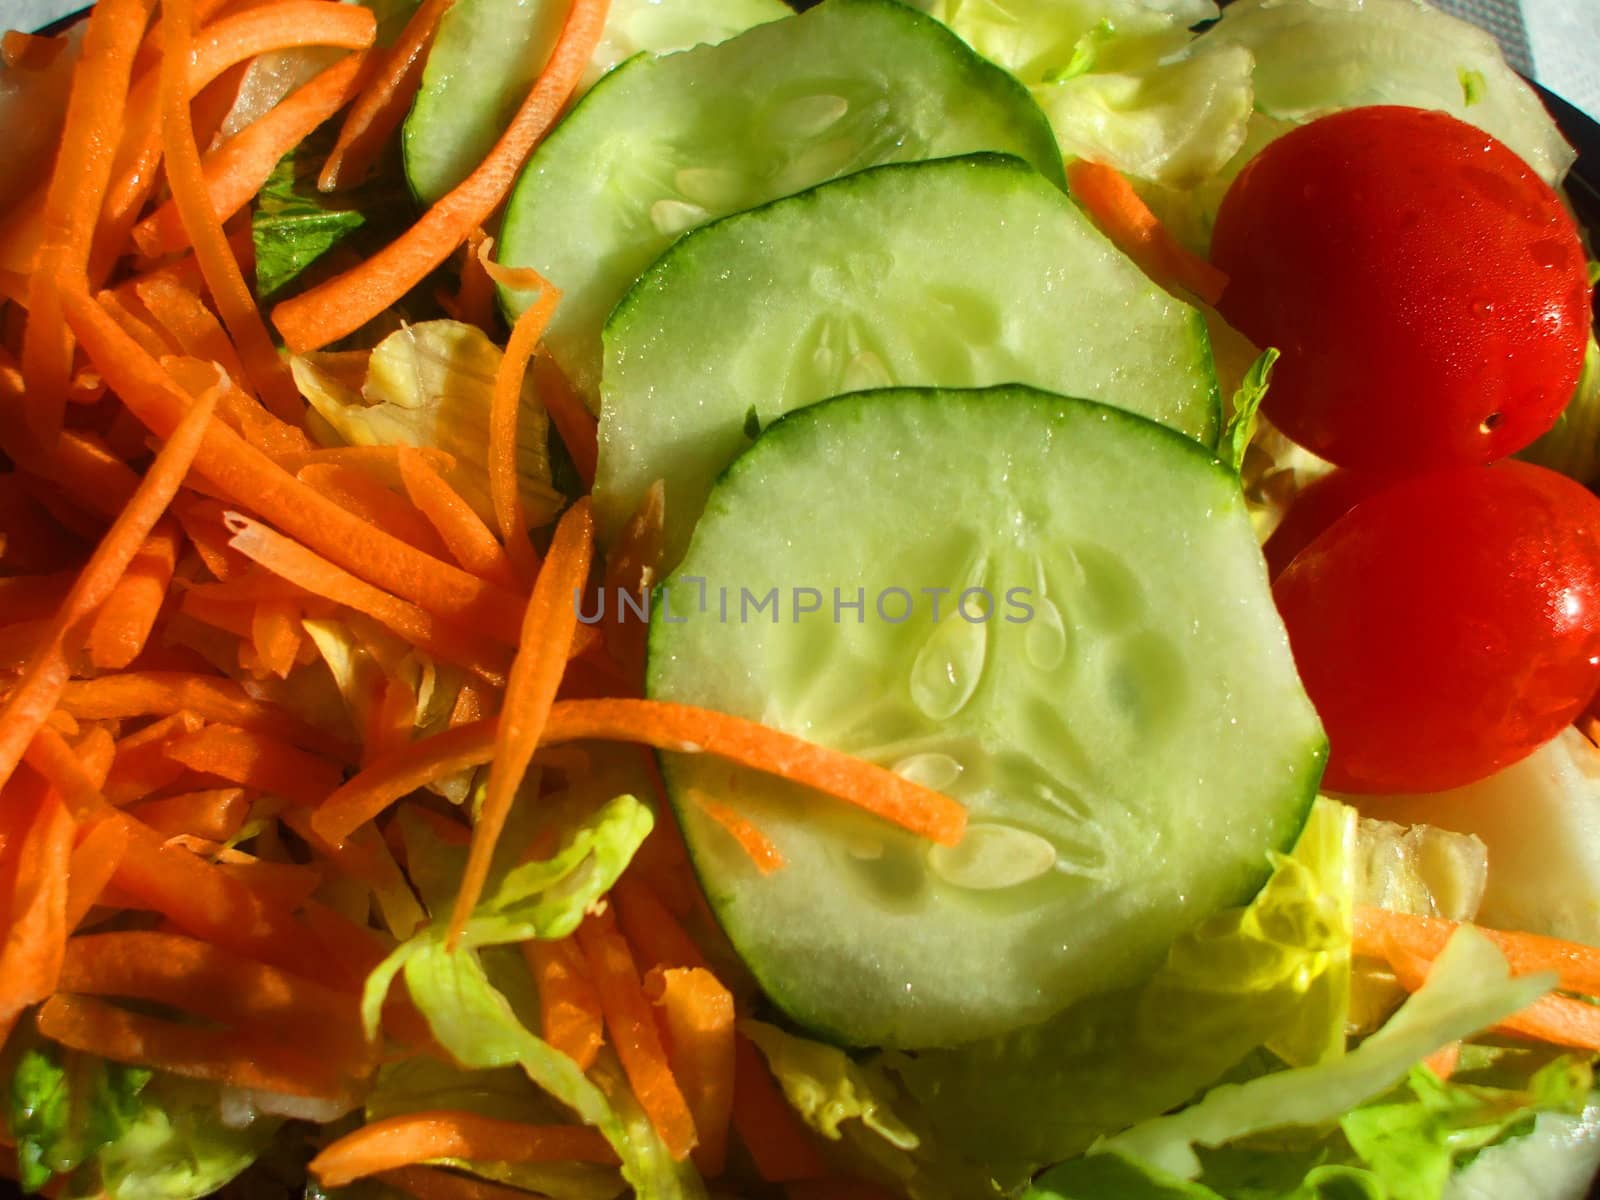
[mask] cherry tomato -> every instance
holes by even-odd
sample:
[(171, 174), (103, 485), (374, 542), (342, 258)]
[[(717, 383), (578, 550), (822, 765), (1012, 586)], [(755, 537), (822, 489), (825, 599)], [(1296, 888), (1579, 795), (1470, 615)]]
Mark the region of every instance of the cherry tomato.
[(1267, 562), (1269, 578), (1275, 579), (1302, 550), (1357, 503), (1396, 481), (1395, 477), (1339, 468), (1313, 482), (1298, 494), (1261, 549)]
[(1559, 732), (1580, 713), (1600, 685), (1600, 499), (1563, 475), (1513, 460), (1490, 466), (1445, 468), (1397, 482), (1355, 504), (1296, 556), (1273, 585), (1302, 679), (1327, 728), (1331, 751), (1325, 784), (1336, 791), (1395, 793), (1438, 791), (1472, 782), (1518, 760)]
[(1553, 190), (1497, 139), (1444, 113), (1397, 106), (1348, 109), (1303, 126), (1271, 144), (1246, 166), (1225, 196), (1213, 231), (1212, 260), (1230, 277), (1219, 306), (1226, 318), (1256, 343), (1282, 351), (1264, 409), (1289, 437), (1338, 465), (1391, 471), (1499, 460), (1528, 444), (1552, 424), (1577, 384), (1590, 317), (1585, 258), (1575, 225)]

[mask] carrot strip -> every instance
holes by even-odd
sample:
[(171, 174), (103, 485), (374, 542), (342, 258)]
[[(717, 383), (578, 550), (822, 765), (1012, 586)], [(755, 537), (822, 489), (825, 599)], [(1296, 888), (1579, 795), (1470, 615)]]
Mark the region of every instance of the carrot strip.
[(349, 1066), (363, 1060), (367, 1054), (356, 997), (269, 965), (255, 962), (202, 941), (169, 932), (133, 931), (78, 936), (68, 944), (61, 972), (60, 990), (76, 994), (118, 997), (156, 1002), (213, 1021), (294, 1035), (297, 1042), (316, 1044), (317, 1053)]
[(368, 615), (435, 658), (463, 666), (496, 685), (505, 682), (504, 656), (497, 647), (489, 646), (475, 635), (447, 625), (425, 610), (382, 591), (348, 573), (299, 544), (257, 522), (235, 513), (226, 516), (233, 549), (309, 592), (347, 606)]
[(69, 677), (66, 643), (69, 633), (108, 597), (176, 493), (193, 462), (214, 411), (215, 393), (207, 393), (196, 401), (157, 456), (135, 494), (92, 555), (17, 684), (0, 710), (0, 786), (9, 778), (30, 741), (56, 705)]
[(644, 992), (664, 1017), (669, 1061), (674, 1075), (680, 1082), (693, 1119), (698, 1140), (693, 1159), (702, 1173), (714, 1177), (723, 1171), (733, 1099), (735, 1074), (735, 1014), (732, 993), (708, 970), (697, 968), (673, 969), (654, 968), (645, 976)]
[(474, 510), (444, 478), (428, 464), (425, 458), (411, 447), (399, 447), (396, 461), (403, 486), (412, 503), (429, 521), (451, 555), (466, 570), (510, 591), (516, 590), (520, 585), (506, 552)]
[(582, 76), (604, 30), (608, 0), (574, 0), (561, 33), (544, 68), (520, 108), (490, 153), (462, 183), (435, 204), (405, 235), (353, 269), (276, 306), (272, 319), (293, 351), (305, 354), (354, 331), (397, 301), (443, 261), (500, 206), (528, 154), (553, 125)]
[(522, 1189), (494, 1183), (482, 1179), (453, 1173), (440, 1169), (421, 1166), (408, 1166), (379, 1173), (376, 1178), (419, 1200), (529, 1200), (529, 1193)]
[[(509, 645), (517, 643), (522, 604), (516, 597), (440, 560), (434, 559), (354, 517), (298, 480), (224, 427), (210, 429), (194, 462), (197, 473), (303, 543), (364, 579)], [(140, 349), (86, 294), (63, 294), (63, 308), (85, 350), (127, 406), (159, 435), (175, 425), (185, 403), (158, 364)]]
[(619, 880), (609, 896), (616, 909), (619, 926), (641, 962), (651, 967), (710, 969), (708, 962), (696, 944), (648, 884), (630, 872)]
[(128, 833), (123, 823), (114, 819), (102, 819), (89, 824), (72, 853), (68, 869), (68, 884), (65, 908), (65, 925), (69, 933), (80, 925), (110, 883), (127, 849)]
[(177, 739), (197, 732), (205, 723), (194, 713), (182, 712), (154, 722), (115, 743), (113, 762), (102, 783), (105, 800), (118, 807), (137, 801), (177, 781), (186, 772), (183, 764), (169, 757), (167, 750)]
[(97, 515), (113, 520), (131, 498), (138, 485), (139, 477), (103, 440), (91, 434), (69, 429), (63, 433), (50, 456), (40, 463), (40, 469), (68, 495)]
[[(882, 768), (738, 717), (683, 705), (643, 700), (585, 700), (555, 702), (545, 725), (542, 745), (591, 740), (634, 741), (667, 751), (708, 753), (823, 791), (941, 844), (957, 844), (965, 833), (966, 811), (959, 803)], [(491, 719), (459, 727), (413, 744), (405, 753), (358, 774), (335, 793), (313, 818), (325, 836), (336, 842), (408, 792), (456, 771), (485, 764), (494, 756), (496, 721)]]
[(108, 0), (92, 9), (80, 59), (75, 66), (59, 148), (41, 213), (41, 236), (29, 286), (28, 317), (22, 349), (22, 365), (30, 390), (24, 415), (41, 447), (52, 447), (61, 430), (72, 364), (73, 342), (61, 316), (59, 289), (66, 280), (86, 282), (94, 227), (110, 180), (119, 124), (122, 119), (135, 55), (150, 14), (151, 0)]
[(598, 424), (559, 367), (547, 352), (541, 351), (534, 356), (532, 367), (536, 390), (584, 485), (593, 488), (598, 459)]
[(142, 1015), (96, 999), (59, 994), (50, 998), (36, 1016), (39, 1033), (68, 1047), (120, 1062), (156, 1067), (179, 1075), (236, 1086), (310, 1097), (343, 1100), (349, 1095), (353, 1079), (332, 1060), (290, 1046), (270, 1032), (221, 1030), (182, 1025)]
[(224, 850), (212, 865), (223, 875), (239, 883), (266, 903), (281, 910), (292, 911), (300, 908), (323, 882), (323, 870), (316, 866), (274, 862)]
[[(145, 310), (170, 338), (176, 352), (214, 363), (222, 368), (240, 387), (249, 388), (249, 381), (237, 352), (217, 318), (194, 291), (167, 278), (153, 277), (139, 283), (132, 289)], [(105, 298), (112, 293), (101, 293)]]
[(460, 285), (454, 296), (439, 295), (439, 300), (454, 319), (476, 326), (492, 336), (496, 333), (495, 281), (490, 272), (486, 252), (492, 248), (494, 240), (480, 227), (470, 233), (461, 255), (462, 262)]
[(588, 579), (594, 529), (586, 497), (573, 506), (557, 526), (546, 564), (537, 577), (524, 619), (522, 645), (509, 674), (486, 793), (450, 921), (448, 944), (455, 945), (487, 883), (493, 853), (514, 800), (539, 743), (568, 659), (577, 624), (576, 596)]
[(324, 1186), (336, 1188), (373, 1174), (431, 1160), (449, 1158), (504, 1163), (563, 1162), (615, 1163), (616, 1157), (606, 1140), (594, 1129), (577, 1125), (534, 1125), (480, 1116), (472, 1112), (437, 1110), (404, 1114), (368, 1124), (327, 1145), (308, 1165)]
[(786, 860), (777, 846), (764, 832), (733, 808), (704, 794), (696, 793), (694, 798), (698, 806), (730, 835), (749, 858), (761, 875), (769, 875), (785, 866)]
[(210, 198), (193, 129), (189, 104), (188, 65), (193, 51), (193, 0), (163, 0), (163, 57), (160, 70), (162, 146), (166, 170), (180, 222), (192, 244), (204, 278), (256, 391), (270, 410), (281, 419), (293, 423), (299, 421), (304, 405), (274, 346), (223, 230), (222, 221)]
[[(1560, 988), (1600, 998), (1600, 948), (1533, 934), (1478, 928), (1506, 957), (1513, 974), (1522, 975), (1551, 969), (1558, 974)], [(1391, 960), (1401, 953), (1430, 962), (1440, 954), (1459, 924), (1445, 919), (1404, 914), (1368, 905), (1357, 905), (1354, 916), (1354, 954)]]
[(388, 50), (352, 105), (319, 177), (318, 188), (326, 193), (361, 183), (370, 172), (371, 166), (408, 111), (418, 89), (428, 51), (443, 15), (455, 0), (425, 0), (410, 16), (396, 43)]
[(339, 766), (265, 734), (223, 725), (212, 725), (177, 740), (166, 749), (167, 756), (198, 772), (226, 779), (254, 791), (283, 798), (293, 804), (312, 806), (322, 803), (342, 780)]
[(786, 1100), (758, 1049), (741, 1033), (735, 1039), (734, 1103), (731, 1120), (733, 1126), (750, 1155), (762, 1179), (775, 1183), (820, 1179), (830, 1173), (811, 1133)]
[(0, 1027), (8, 1027), (26, 1007), (46, 999), (56, 988), (69, 929), (66, 922), (69, 875), (76, 825), (65, 804), (53, 793), (47, 793), (17, 851), (18, 864), (9, 907), (9, 924), (0, 948)]
[(19, 575), (0, 578), (0, 613), (4, 613), (6, 622), (32, 621), (48, 617), (60, 607), (70, 590), (76, 575), (68, 570), (42, 575)]
[(1079, 159), (1066, 167), (1070, 193), (1083, 207), (1098, 228), (1154, 281), (1170, 291), (1181, 288), (1213, 306), (1219, 300), (1228, 278), (1219, 270), (1181, 245), (1157, 219), (1124, 176), (1108, 166)]
[(502, 542), (514, 553), (513, 544), (526, 539), (526, 523), (520, 510), (517, 469), (517, 414), (522, 402), (524, 380), (529, 361), (561, 298), (561, 291), (541, 278), (538, 299), (517, 318), (496, 375), (490, 407), (487, 464), (490, 496)]
[(284, 600), (270, 600), (258, 604), (252, 618), (251, 639), (252, 647), (265, 672), (285, 680), (296, 664), (301, 642), (298, 604)]
[(247, 694), (236, 681), (181, 671), (130, 671), (67, 684), (59, 700), (62, 709), (84, 720), (123, 720), (188, 712), (204, 720), (238, 726), (280, 738), (303, 748), (334, 755), (349, 753), (349, 744)]
[(313, 463), (298, 469), (298, 477), (355, 515), (435, 557), (440, 558), (449, 551), (431, 523), (408, 501), (371, 473), (354, 466), (332, 463)]
[(177, 558), (180, 537), (178, 526), (169, 518), (162, 518), (134, 557), (93, 621), (86, 644), (91, 663), (101, 669), (114, 670), (126, 667), (141, 653), (153, 629), (170, 585)]
[(580, 948), (570, 937), (557, 940), (535, 939), (522, 943), (523, 955), (538, 987), (542, 1038), (555, 1049), (567, 1055), (585, 1072), (592, 1066), (603, 1041), (603, 1015), (597, 993)]
[(162, 834), (195, 836), (216, 842), (226, 842), (237, 836), (250, 811), (249, 794), (245, 789), (235, 787), (199, 791), (145, 801), (130, 810), (131, 815)]
[(41, 70), (48, 68), (67, 46), (68, 40), (63, 36), (36, 35), (17, 30), (7, 30), (0, 38), (0, 60), (8, 69)]
[(1459, 1040), (1449, 1043), (1423, 1059), (1423, 1063), (1440, 1081), (1448, 1081), (1458, 1067), (1462, 1046)]
[[(352, 53), (329, 67), (205, 157), (202, 167), (209, 199), (218, 219), (225, 221), (244, 208), (263, 186), (281, 158), (354, 97), (365, 58), (364, 52)], [(133, 238), (140, 251), (150, 257), (160, 257), (186, 248), (190, 243), (176, 201), (170, 199), (133, 229)]]
[(684, 1096), (668, 1062), (649, 1001), (643, 991), (636, 964), (608, 909), (587, 917), (575, 935), (582, 950), (599, 997), (605, 1025), (635, 1096), (674, 1160), (682, 1161), (697, 1144), (695, 1125)]

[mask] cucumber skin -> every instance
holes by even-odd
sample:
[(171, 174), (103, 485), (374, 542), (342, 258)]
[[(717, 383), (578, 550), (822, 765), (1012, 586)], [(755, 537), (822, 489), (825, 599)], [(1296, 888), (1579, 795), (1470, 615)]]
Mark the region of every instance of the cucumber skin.
[[(901, 0), (825, 0), (827, 12), (891, 13), (963, 71), (964, 85), (1004, 101), (1012, 115), (1029, 121), (1030, 128), (1016, 130), (1018, 145), (993, 149), (1016, 151), (1065, 194), (1064, 161), (1047, 117), (1016, 77), (977, 54), (938, 20)], [(568, 143), (578, 139), (573, 158), (584, 158), (583, 148), (593, 141), (593, 131), (583, 128), (596, 107), (609, 103), (608, 93), (633, 83), (634, 77), (666, 67), (678, 54), (658, 57), (640, 53), (620, 65), (582, 97), (530, 157), (508, 199), (497, 258), (509, 266), (532, 266), (561, 287), (562, 276), (528, 248), (539, 235), (524, 236), (522, 226), (538, 227), (537, 201), (544, 171), (566, 154)], [(552, 324), (557, 337), (550, 339), (550, 350), (592, 410), (598, 415), (598, 363), (587, 363), (581, 350), (567, 350), (561, 336), (562, 312), (558, 309)], [(535, 293), (500, 286), (498, 292), (502, 311), (511, 323), (534, 301)], [(748, 35), (776, 36), (775, 29), (757, 26), (713, 48), (724, 52)], [(810, 189), (770, 196), (738, 212), (748, 212)], [(810, 7), (795, 22), (815, 20), (822, 6)], [(707, 223), (737, 214), (719, 211)], [(709, 48), (703, 46), (679, 53), (698, 53)], [(642, 274), (649, 268), (648, 259), (638, 266)], [(628, 294), (625, 289), (615, 308)]]
[[(606, 360), (611, 363), (613, 341), (625, 336), (629, 325), (673, 286), (674, 277), (688, 273), (703, 255), (698, 241), (715, 230), (754, 220), (782, 206), (817, 205), (826, 200), (828, 189), (857, 186), (869, 176), (884, 176), (933, 168), (981, 172), (1036, 174), (1027, 162), (1009, 154), (981, 152), (942, 159), (887, 163), (780, 198), (700, 227), (680, 238), (637, 280), (615, 307), (605, 328)], [(1211, 340), (1203, 313), (1191, 307), (1186, 318), (1195, 366), (1203, 379), (1203, 393), (1194, 396), (1193, 427), (1178, 433), (1213, 451), (1223, 431), (1222, 400)], [(630, 499), (621, 512), (611, 497), (603, 461), (597, 485), (596, 512), (602, 541), (614, 534), (633, 507)], [(1066, 204), (1092, 235), (1121, 256), (1069, 198)], [(669, 526), (668, 566), (675, 566), (683, 548), (671, 546), (674, 540)], [(608, 425), (602, 414), (600, 430), (602, 461), (607, 455)], [(1161, 291), (1133, 267), (1128, 265), (1153, 292)], [(1029, 380), (1021, 385), (1038, 388), (1038, 381)], [(895, 385), (914, 389), (919, 383)]]
[[(715, 921), (767, 997), (793, 1027), (812, 1037), (848, 1050), (923, 1048), (902, 1045), (890, 1039), (864, 1040), (859, 1034), (815, 1017), (803, 999), (770, 984), (766, 965), (746, 957), (724, 915), (738, 895), (695, 839), (684, 835), (685, 849)], [(1143, 427), (1151, 436), (1189, 454), (1204, 454), (1211, 470), (1232, 488), (1237, 486), (1237, 474), (1208, 448), (1176, 430), (1123, 409), (1076, 397), (1058, 395), (1024, 385), (1001, 384), (983, 388), (956, 389), (957, 393), (1013, 398), (1022, 393), (1043, 406), (1082, 406), (1101, 411), (1107, 420), (1125, 420)], [(839, 395), (781, 415), (764, 428), (752, 446), (721, 470), (713, 487), (714, 495), (727, 481), (736, 481), (758, 461), (755, 451), (765, 447), (769, 452), (805, 430), (807, 423), (827, 417), (832, 406), (868, 402), (875, 396), (920, 392), (932, 400), (947, 388), (895, 387)], [(1290, 816), (1283, 837), (1269, 850), (1281, 854), (1291, 853), (1320, 793), (1321, 776), (1330, 746), (1318, 723), (1317, 735), (1303, 749), (1309, 767), (1298, 790), (1285, 795), (1284, 812)], [(651, 618), (646, 645), (645, 696), (655, 698), (659, 663), (670, 655), (662, 643), (671, 636), (671, 628), (660, 619), (662, 591), (672, 585), (676, 570), (652, 589)], [(681, 830), (693, 816), (693, 803), (680, 779), (680, 764), (691, 756), (653, 749), (665, 795)], [(1264, 854), (1259, 870), (1223, 908), (1249, 904), (1274, 872), (1270, 856)], [(1075, 997), (1061, 1009), (1010, 1029), (981, 1031), (965, 1040), (940, 1044), (941, 1049), (984, 1040), (1045, 1022), (1084, 997)]]

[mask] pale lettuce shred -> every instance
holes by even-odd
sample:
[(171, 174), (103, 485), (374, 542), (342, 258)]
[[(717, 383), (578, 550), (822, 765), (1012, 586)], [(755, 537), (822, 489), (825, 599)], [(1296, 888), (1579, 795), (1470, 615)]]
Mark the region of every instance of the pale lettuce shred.
[[(449, 319), (408, 324), (384, 338), (371, 352), (363, 371), (351, 371), (349, 354), (317, 353), (293, 356), (290, 364), (296, 382), (320, 423), (312, 426), (347, 445), (401, 445), (439, 450), (455, 460), (445, 477), (482, 518), (493, 523), (487, 469), (489, 414), (495, 380), (504, 352), (477, 327)], [(528, 377), (517, 413), (517, 471), (520, 499), (531, 527), (549, 523), (561, 509), (562, 497), (552, 488), (548, 443), (548, 416)]]

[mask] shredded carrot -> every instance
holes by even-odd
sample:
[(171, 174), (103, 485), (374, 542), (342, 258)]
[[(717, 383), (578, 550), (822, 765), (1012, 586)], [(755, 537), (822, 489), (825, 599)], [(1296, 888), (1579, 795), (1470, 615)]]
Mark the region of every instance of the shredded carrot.
[(92, 555), (17, 684), (0, 710), (0, 786), (9, 778), (30, 741), (58, 702), (70, 674), (67, 644), (69, 636), (109, 596), (176, 493), (196, 455), (214, 410), (215, 396), (209, 393), (196, 401), (157, 456), (135, 494)]
[(696, 793), (694, 798), (697, 805), (732, 837), (762, 875), (769, 875), (784, 867), (786, 860), (777, 846), (763, 831), (732, 807), (701, 793)]
[(69, 931), (67, 920), (68, 883), (76, 826), (65, 804), (54, 793), (46, 793), (27, 834), (16, 849), (17, 869), (9, 904), (9, 924), (0, 947), (0, 1026), (9, 1026), (26, 1007), (46, 999), (56, 988)]
[[(452, 619), (507, 644), (515, 644), (520, 632), (521, 603), (516, 597), (440, 560), (434, 559), (358, 519), (301, 482), (224, 427), (209, 430), (194, 463), (198, 474), (288, 534), (369, 582), (393, 592), (438, 615)], [(86, 351), (128, 408), (158, 435), (175, 425), (185, 402), (160, 367), (86, 295), (65, 292), (62, 307)]]
[[(364, 52), (353, 53), (323, 71), (250, 125), (204, 157), (202, 168), (211, 205), (218, 219), (224, 222), (242, 209), (258, 193), (280, 160), (306, 137), (353, 98), (365, 59)], [(169, 200), (134, 228), (133, 237), (141, 252), (152, 258), (174, 253), (189, 246), (189, 240), (175, 200)]]
[(460, 285), (454, 296), (440, 296), (441, 302), (454, 319), (475, 326), (491, 335), (496, 334), (495, 281), (490, 273), (487, 255), (494, 242), (481, 227), (472, 231), (462, 252)]
[(735, 1035), (735, 1073), (732, 1123), (762, 1179), (776, 1183), (820, 1179), (830, 1173), (811, 1133), (788, 1102), (770, 1072), (759, 1050), (742, 1034)]
[(237, 836), (249, 812), (249, 793), (244, 789), (235, 787), (204, 790), (144, 801), (129, 811), (132, 815), (158, 832), (169, 835), (190, 835), (216, 842), (226, 842)]
[(484, 802), (475, 829), (469, 857), (453, 907), (448, 940), (453, 946), (467, 923), (487, 881), (493, 853), (514, 800), (540, 741), (565, 668), (577, 626), (577, 595), (586, 584), (592, 551), (593, 526), (587, 498), (574, 505), (557, 526), (546, 562), (535, 583), (524, 619), (522, 649), (514, 660), (506, 688)]
[(336, 1061), (291, 1044), (267, 1031), (220, 1030), (179, 1024), (147, 1016), (93, 998), (60, 994), (51, 997), (37, 1013), (37, 1027), (43, 1036), (73, 1049), (121, 1062), (154, 1067), (180, 1075), (239, 1087), (342, 1101), (348, 1097), (355, 1081)]
[(339, 766), (263, 733), (222, 725), (211, 725), (178, 739), (166, 748), (167, 756), (202, 774), (214, 776), (299, 805), (314, 806), (323, 802), (342, 780)]
[[(941, 844), (957, 844), (965, 833), (966, 809), (953, 800), (884, 769), (741, 718), (689, 706), (646, 700), (584, 700), (555, 702), (545, 725), (543, 744), (595, 740), (632, 741), (676, 752), (706, 752), (825, 792)], [(314, 819), (328, 839), (337, 841), (408, 792), (453, 772), (485, 764), (493, 758), (497, 721), (488, 718), (415, 743), (405, 752), (352, 778), (320, 808)]]
[(246, 557), (310, 592), (367, 614), (436, 659), (455, 663), (498, 685), (506, 680), (504, 653), (472, 633), (446, 624), (424, 609), (382, 591), (355, 577), (303, 546), (257, 522), (234, 512), (225, 518), (231, 533), (230, 546)]
[[(145, 311), (167, 336), (176, 352), (212, 362), (221, 367), (240, 387), (249, 388), (249, 381), (236, 351), (217, 318), (194, 291), (167, 278), (153, 277), (136, 285), (133, 291)], [(102, 293), (103, 299), (111, 293)]]
[(490, 495), (500, 536), (513, 561), (528, 560), (526, 525), (518, 494), (517, 455), (517, 414), (522, 402), (523, 386), (529, 360), (560, 300), (561, 292), (547, 282), (540, 290), (538, 299), (518, 318), (497, 371), (490, 408), (487, 460)]
[(1460, 1040), (1449, 1043), (1424, 1058), (1423, 1065), (1442, 1081), (1448, 1081), (1454, 1073), (1459, 1063), (1462, 1046)]
[(129, 501), (137, 487), (139, 477), (103, 439), (75, 430), (66, 430), (58, 441), (52, 454), (40, 464), (42, 471), (66, 493), (98, 515), (113, 519)]
[(449, 551), (433, 525), (410, 503), (373, 474), (358, 467), (334, 463), (312, 463), (300, 468), (296, 476), (359, 517), (435, 557), (441, 558)]
[(30, 389), (24, 415), (40, 447), (52, 447), (61, 430), (72, 363), (73, 343), (61, 316), (59, 291), (65, 282), (86, 282), (94, 228), (111, 177), (117, 130), (123, 117), (133, 62), (150, 13), (151, 0), (108, 0), (91, 11), (80, 59), (75, 66), (58, 152), (44, 201), (37, 258), (31, 265), (27, 322), (22, 349), (22, 365)]
[(522, 944), (523, 955), (536, 982), (540, 1001), (541, 1037), (555, 1049), (567, 1055), (585, 1072), (592, 1066), (603, 1041), (603, 1016), (598, 995), (581, 950), (572, 938), (557, 939), (533, 939)]
[(610, 895), (617, 912), (618, 923), (641, 962), (651, 967), (711, 969), (704, 955), (650, 886), (631, 871), (621, 878)]
[(308, 1166), (324, 1187), (337, 1188), (369, 1175), (431, 1160), (450, 1158), (502, 1163), (563, 1162), (615, 1163), (616, 1155), (598, 1131), (580, 1125), (535, 1125), (496, 1119), (462, 1111), (438, 1110), (409, 1113), (369, 1123), (325, 1147)]
[(585, 487), (593, 488), (598, 460), (598, 424), (550, 354), (541, 350), (533, 357), (532, 370), (537, 393), (547, 412)]
[(715, 1177), (723, 1171), (733, 1099), (735, 1074), (735, 1014), (732, 993), (708, 970), (697, 968), (669, 969), (655, 967), (645, 977), (644, 992), (663, 1016), (669, 1060), (692, 1114), (698, 1140), (693, 1161), (704, 1174)]
[(15, 30), (7, 30), (0, 38), (0, 60), (7, 68), (26, 70), (42, 70), (48, 68), (68, 44), (66, 38), (59, 36), (37, 35)]
[[(1505, 954), (1513, 974), (1529, 974), (1544, 970), (1557, 971), (1560, 988), (1600, 998), (1600, 948), (1534, 934), (1481, 928), (1477, 929)], [(1459, 924), (1445, 919), (1399, 913), (1369, 905), (1359, 905), (1354, 913), (1354, 953), (1393, 961), (1394, 955), (1402, 953), (1430, 962), (1440, 954)]]
[[(659, 571), (664, 539), (665, 485), (659, 479), (648, 488), (609, 551), (606, 562), (604, 594), (612, 599), (602, 624), (603, 641), (610, 655), (631, 679), (643, 680), (648, 632), (648, 597)], [(635, 603), (631, 608), (624, 598), (631, 597)]]
[[(1600, 1052), (1600, 1008), (1584, 1001), (1553, 995), (1547, 995), (1495, 1025), (1495, 1032), (1515, 1035), (1566, 1047)], [(1387, 958), (1400, 983), (1409, 991), (1416, 991), (1424, 984), (1433, 964), (1433, 960), (1416, 955), (1406, 947), (1390, 943)], [(1513, 965), (1513, 974), (1525, 973)]]
[(192, 28), (193, 0), (163, 0), (163, 56), (160, 69), (162, 148), (177, 213), (194, 251), (207, 285), (256, 391), (272, 413), (291, 424), (299, 420), (304, 404), (277, 353), (223, 230), (222, 220), (212, 202), (207, 186), (192, 124), (188, 67), (194, 47)]
[(118, 740), (113, 747), (113, 761), (102, 783), (105, 800), (119, 807), (142, 799), (176, 782), (186, 771), (185, 765), (167, 755), (167, 748), (178, 739), (201, 729), (205, 722), (192, 712), (180, 712), (154, 722)]
[(1068, 165), (1067, 174), (1070, 192), (1104, 234), (1156, 282), (1167, 289), (1182, 289), (1215, 306), (1228, 280), (1220, 270), (1182, 246), (1159, 221), (1125, 178), (1109, 166), (1080, 159)]
[(100, 669), (114, 670), (128, 666), (142, 651), (153, 630), (171, 582), (179, 548), (180, 536), (177, 524), (169, 518), (163, 518), (156, 525), (95, 617), (87, 638), (87, 649), (91, 663)]
[(102, 818), (86, 826), (69, 859), (67, 895), (65, 909), (65, 925), (69, 933), (78, 927), (109, 885), (126, 851), (128, 840), (128, 830), (123, 822), (114, 818)]
[(300, 620), (300, 604), (291, 600), (269, 599), (257, 604), (251, 623), (251, 645), (264, 673), (286, 679), (296, 664), (302, 643)]
[(248, 695), (240, 684), (226, 678), (176, 671), (151, 670), (126, 672), (67, 683), (60, 697), (61, 708), (77, 717), (90, 720), (122, 720), (189, 712), (202, 720), (238, 726), (281, 738), (303, 748), (337, 756), (350, 748), (334, 735), (312, 727), (289, 713)]
[(608, 909), (587, 917), (575, 934), (598, 993), (607, 1031), (640, 1107), (644, 1110), (674, 1160), (683, 1161), (697, 1144), (694, 1120), (665, 1054), (649, 999), (645, 996), (636, 964)]
[(520, 584), (505, 551), (468, 502), (411, 447), (400, 447), (396, 461), (404, 488), (413, 505), (427, 518), (451, 554), (462, 567), (485, 580), (510, 590), (516, 590)]
[(377, 157), (404, 118), (419, 87), (427, 53), (443, 15), (455, 0), (424, 0), (412, 14), (395, 44), (387, 51), (353, 103), (318, 179), (319, 190), (327, 192), (357, 185), (365, 179)]
[(272, 319), (293, 352), (305, 353), (351, 333), (394, 303), (441, 263), (499, 207), (531, 150), (553, 125), (582, 76), (604, 30), (608, 0), (574, 0), (561, 33), (544, 68), (509, 125), (487, 157), (462, 182), (435, 204), (405, 235), (353, 269), (276, 306)]

